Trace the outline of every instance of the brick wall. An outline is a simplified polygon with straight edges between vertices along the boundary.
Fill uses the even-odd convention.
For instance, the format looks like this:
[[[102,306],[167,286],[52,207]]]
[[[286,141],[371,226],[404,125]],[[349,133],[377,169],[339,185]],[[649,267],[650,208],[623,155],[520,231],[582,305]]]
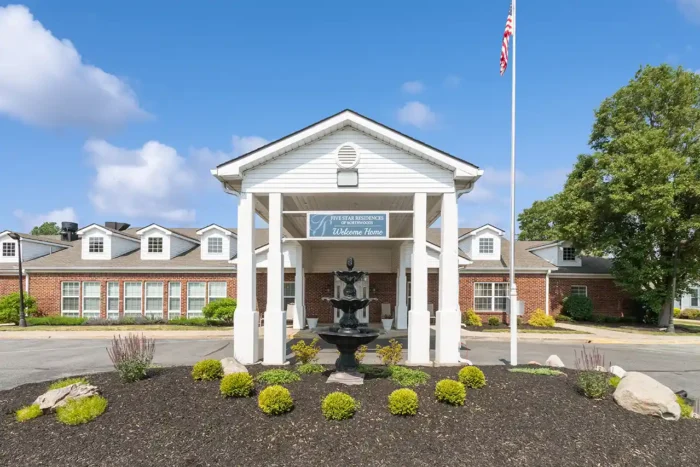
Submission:
[[[516,275],[516,283],[519,300],[525,301],[525,320],[538,309],[545,310],[546,299],[545,296],[545,284],[546,276],[543,274],[523,274],[521,275]],[[474,308],[474,283],[479,282],[509,282],[509,278],[508,274],[493,274],[489,275],[465,274],[460,274],[460,286],[459,297],[460,309],[463,311]],[[482,318],[494,315],[499,317],[503,322],[507,322],[507,313],[485,313],[479,312]]]
[[[587,287],[587,293],[593,304],[594,314],[614,316],[620,317],[632,309],[632,302],[630,298],[622,289],[617,286],[611,278],[602,278],[598,279],[590,278],[557,278],[553,274],[550,278],[550,314],[555,315],[561,313],[564,298],[570,295],[572,285],[579,285]]]
[[[331,273],[305,273],[305,287],[306,285],[305,296],[306,316],[310,318],[318,318],[320,323],[328,323],[333,322],[333,316],[332,307],[330,303],[321,299],[323,297],[329,297],[333,296],[334,277]]]
[[[19,286],[19,280],[17,275],[10,276],[0,276],[0,297],[14,292],[18,292]]]
[[[256,301],[259,313],[263,314],[266,310],[267,304],[267,273],[257,273],[256,280]],[[294,273],[284,273],[284,281],[294,281],[296,274]],[[288,321],[292,319],[291,316],[287,316]]]

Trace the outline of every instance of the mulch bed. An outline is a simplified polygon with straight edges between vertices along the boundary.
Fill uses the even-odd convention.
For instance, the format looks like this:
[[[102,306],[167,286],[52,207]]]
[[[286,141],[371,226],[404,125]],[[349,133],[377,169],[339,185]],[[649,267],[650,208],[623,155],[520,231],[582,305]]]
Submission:
[[[527,324],[518,325],[518,330],[529,330],[535,332],[548,332],[555,331],[563,333],[577,333],[577,331],[559,327],[558,326],[550,327],[538,327]],[[502,323],[498,325],[490,325],[484,322],[482,326],[477,326],[463,325],[462,328],[470,331],[484,332],[482,331],[507,330],[511,328],[507,325]]]
[[[398,386],[389,380],[373,379],[358,387],[329,386],[324,375],[306,375],[301,382],[288,385],[295,400],[295,410],[281,417],[268,417],[257,408],[257,398],[225,399],[218,394],[218,382],[193,382],[189,368],[168,368],[143,381],[131,384],[121,383],[114,372],[88,376],[110,402],[107,412],[91,423],[75,427],[61,425],[51,414],[23,423],[15,423],[12,412],[20,406],[31,403],[49,384],[30,384],[0,393],[0,465],[134,466],[139,465],[381,465],[392,466],[425,465],[533,466],[640,465],[700,466],[700,420],[669,422],[624,411],[611,400],[591,401],[578,394],[574,388],[575,372],[567,371],[568,377],[551,377],[508,373],[505,367],[484,367],[489,386],[480,390],[469,390],[464,407],[447,406],[433,400],[434,382],[443,377],[455,377],[458,368],[428,368],[432,381],[416,389],[420,399],[419,413],[414,417],[402,418],[389,415],[386,396]],[[320,411],[320,401],[326,394],[339,389],[352,395],[362,404],[353,419],[341,422],[326,422]],[[268,369],[256,365],[252,373]]]

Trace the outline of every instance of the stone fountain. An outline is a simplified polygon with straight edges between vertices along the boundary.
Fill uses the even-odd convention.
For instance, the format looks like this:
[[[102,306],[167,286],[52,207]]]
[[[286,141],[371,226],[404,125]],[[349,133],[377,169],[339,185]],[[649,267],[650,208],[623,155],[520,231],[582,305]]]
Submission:
[[[361,326],[355,314],[357,310],[363,309],[373,298],[358,298],[354,284],[365,276],[365,272],[353,270],[354,266],[354,259],[350,256],[347,260],[347,271],[337,271],[333,274],[346,284],[343,290],[343,298],[322,298],[328,301],[336,308],[342,310],[343,314],[339,321],[339,325],[320,329],[316,332],[323,340],[336,346],[340,354],[336,362],[336,370],[327,381],[347,384],[363,384],[363,375],[357,371],[357,362],[355,358],[355,352],[362,345],[368,344],[378,337],[379,333],[377,330]]]

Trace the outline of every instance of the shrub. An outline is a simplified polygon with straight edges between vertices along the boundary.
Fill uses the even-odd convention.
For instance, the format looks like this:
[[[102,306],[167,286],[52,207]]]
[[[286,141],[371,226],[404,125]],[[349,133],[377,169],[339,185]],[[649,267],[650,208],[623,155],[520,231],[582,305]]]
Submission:
[[[103,413],[106,409],[108,404],[106,399],[98,395],[87,397],[80,399],[73,399],[68,401],[64,406],[57,408],[56,412],[57,418],[61,423],[68,425],[77,425],[86,423],[93,420]]]
[[[607,368],[605,361],[604,354],[599,353],[598,349],[594,346],[590,354],[584,345],[583,346],[581,353],[575,352],[575,365],[578,370],[595,371],[601,367],[603,368]]]
[[[673,310],[673,314],[674,318],[679,318],[681,314],[681,309],[679,308],[674,308]]]
[[[418,401],[418,397],[415,391],[406,388],[402,388],[393,391],[388,397],[388,402],[389,410],[392,415],[409,416],[415,415],[417,413],[419,405]]]
[[[21,422],[27,421],[38,417],[44,414],[37,403],[32,405],[26,406],[19,409],[15,412],[15,417],[16,421]]]
[[[355,358],[358,364],[362,363],[365,357],[368,350],[368,346],[366,345],[363,345],[359,346],[355,353]]]
[[[591,317],[591,321],[594,323],[596,323],[601,324],[606,322],[606,317],[603,315],[594,315]]]
[[[134,334],[130,334],[126,337],[114,336],[111,347],[107,349],[108,354],[121,379],[126,382],[132,382],[143,379],[147,376],[147,371],[151,364],[154,356],[155,348],[155,340]]]
[[[564,375],[565,373],[561,371],[548,368],[512,368],[507,371],[514,373],[524,373],[529,374],[551,376],[555,376]]]
[[[385,346],[376,345],[376,351],[377,355],[379,355],[383,364],[388,366],[397,365],[401,361],[402,357],[402,345],[395,339],[389,340],[389,345]]]
[[[226,323],[221,322],[213,322],[206,319],[207,318],[199,317],[197,318],[177,318],[169,320],[168,323],[169,325],[182,326],[199,326],[222,325]]]
[[[233,319],[237,304],[236,300],[232,298],[227,297],[212,301],[210,301],[207,305],[203,307],[202,312],[205,318],[209,320],[220,321],[227,324],[233,324]]]
[[[272,369],[261,372],[257,376],[257,380],[265,384],[272,385],[281,385],[300,381],[299,375],[291,371],[283,369]]]
[[[375,378],[387,378],[391,376],[391,369],[388,367],[370,366],[372,365],[359,364],[357,370],[358,372],[370,377]]]
[[[571,317],[563,314],[559,314],[554,317],[555,321],[560,322],[572,322],[573,320]]]
[[[438,401],[447,403],[452,405],[459,406],[464,404],[466,397],[466,388],[461,382],[449,379],[445,379],[437,382],[435,389],[435,395]]]
[[[486,379],[484,374],[482,370],[475,366],[467,366],[458,371],[458,378],[460,382],[464,384],[467,388],[471,388],[478,389],[486,386]]]
[[[481,327],[483,323],[481,317],[471,309],[470,309],[462,314],[462,320],[463,324],[470,326],[474,326]]]
[[[593,399],[603,399],[608,394],[610,387],[607,376],[604,372],[596,371],[582,371],[579,375],[577,381],[577,386],[582,393],[587,397]]]
[[[318,336],[312,340],[310,344],[306,344],[305,340],[300,340],[295,344],[290,347],[295,356],[297,362],[304,364],[312,362],[316,360],[317,356],[321,349],[318,345],[319,340]]]
[[[693,408],[684,398],[679,395],[676,395],[676,399],[680,407],[681,411],[681,418],[686,419],[692,418],[693,412]]]
[[[198,362],[193,366],[192,375],[194,380],[208,381],[212,380],[221,379],[223,376],[223,367],[220,361],[215,359],[207,359]]]
[[[617,388],[617,387],[622,379],[618,376],[611,376],[608,380],[608,384],[613,388]]]
[[[683,319],[696,319],[700,318],[700,310],[696,309],[688,308],[687,309],[683,309],[680,314],[679,317]]]
[[[89,384],[89,382],[86,378],[78,377],[73,378],[69,378],[54,382],[49,386],[48,391],[63,388],[73,384]]]
[[[498,326],[501,324],[501,320],[498,317],[494,316],[490,316],[488,319],[488,325],[493,326]]]
[[[537,309],[533,314],[528,321],[528,325],[536,327],[555,327],[555,321],[553,317],[545,314],[543,310]]]
[[[562,312],[576,321],[591,321],[593,314],[593,305],[591,299],[586,296],[572,295],[564,298]]]
[[[258,405],[263,412],[268,415],[278,415],[283,414],[292,410],[294,403],[289,390],[279,385],[273,385],[267,387],[260,392],[258,399]]]
[[[314,363],[308,363],[302,364],[297,366],[297,372],[300,374],[307,374],[322,373],[326,370],[322,365]]]
[[[322,403],[322,412],[327,420],[343,420],[351,418],[357,410],[357,403],[350,395],[340,392],[333,392],[325,397]]]
[[[14,292],[0,298],[0,323],[10,323],[19,324],[19,317],[20,301],[19,292]],[[27,317],[37,313],[36,299],[25,292],[24,297],[24,302],[25,316]]]
[[[254,383],[253,378],[249,373],[241,372],[239,373],[234,373],[224,376],[220,384],[220,391],[223,396],[228,397],[246,397],[250,396],[254,389]]]
[[[27,324],[30,326],[72,326],[81,325],[88,321],[84,318],[75,317],[57,316],[48,316],[44,317],[27,317]]]
[[[390,375],[390,379],[401,386],[408,387],[414,387],[425,383],[430,379],[430,375],[424,371],[398,366],[389,366]]]

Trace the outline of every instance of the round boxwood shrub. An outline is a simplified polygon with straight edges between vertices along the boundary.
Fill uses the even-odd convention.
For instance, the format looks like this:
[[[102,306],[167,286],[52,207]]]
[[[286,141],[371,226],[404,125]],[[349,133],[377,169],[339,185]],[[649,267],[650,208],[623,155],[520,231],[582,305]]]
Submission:
[[[223,377],[223,367],[220,361],[215,359],[207,359],[196,363],[193,368],[192,372],[192,376],[194,380],[206,381],[220,379]]]
[[[459,381],[469,388],[479,389],[486,386],[486,379],[484,374],[482,370],[475,366],[468,366],[463,368],[459,371],[458,376]]]
[[[241,372],[242,373],[235,373],[224,376],[220,384],[220,391],[223,396],[228,397],[246,397],[250,396],[254,388],[254,383],[253,378],[250,374]]]
[[[470,309],[462,313],[462,323],[468,326],[474,326],[481,327],[483,323],[481,318],[474,310]]]
[[[106,409],[108,404],[106,399],[98,395],[77,399],[73,399],[68,401],[64,406],[57,408],[56,412],[57,418],[61,423],[68,425],[77,425],[86,423],[93,420],[103,413]]]
[[[292,410],[294,403],[289,390],[279,385],[273,385],[267,387],[260,392],[258,399],[258,405],[263,412],[268,415],[278,415],[286,413]]]
[[[464,404],[466,397],[466,389],[463,383],[453,380],[445,379],[437,382],[435,389],[435,395],[438,401],[447,403],[452,405],[459,406]]]
[[[418,410],[418,396],[416,392],[410,389],[402,388],[394,391],[388,396],[389,410],[392,415],[409,416],[415,415]]]
[[[574,295],[564,298],[562,312],[576,321],[590,321],[593,316],[593,305],[591,299],[586,296]]]
[[[528,321],[528,324],[534,327],[555,327],[555,320],[552,316],[546,315],[544,311],[538,308],[533,314]]]
[[[501,324],[501,320],[498,317],[494,316],[490,316],[488,319],[488,325],[493,326],[498,326]]]
[[[351,418],[357,410],[357,403],[350,395],[340,392],[333,392],[325,397],[322,403],[322,412],[327,420],[343,420]]]
[[[211,301],[202,309],[202,313],[206,319],[210,320],[219,321],[226,324],[232,324],[234,315],[237,305],[236,299],[227,297],[212,301]]]

